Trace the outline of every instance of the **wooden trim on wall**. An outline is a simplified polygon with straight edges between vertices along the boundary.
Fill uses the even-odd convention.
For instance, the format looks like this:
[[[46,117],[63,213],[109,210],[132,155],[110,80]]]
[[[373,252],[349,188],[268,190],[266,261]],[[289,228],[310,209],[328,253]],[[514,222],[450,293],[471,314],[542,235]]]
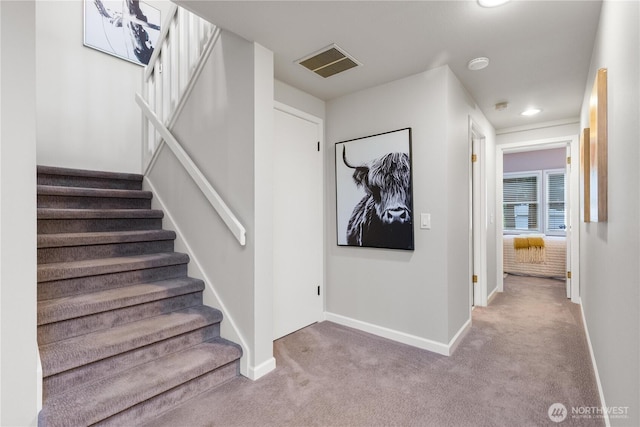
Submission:
[[[607,203],[608,168],[607,151],[607,69],[603,68],[598,70],[594,83],[590,101],[590,112],[589,116],[590,132],[590,207],[590,220],[593,222],[606,222],[608,214]]]
[[[580,178],[583,200],[582,218],[584,222],[590,222],[590,207],[591,203],[590,198],[590,128],[584,128],[581,134],[580,141],[580,165],[581,169],[580,174]]]

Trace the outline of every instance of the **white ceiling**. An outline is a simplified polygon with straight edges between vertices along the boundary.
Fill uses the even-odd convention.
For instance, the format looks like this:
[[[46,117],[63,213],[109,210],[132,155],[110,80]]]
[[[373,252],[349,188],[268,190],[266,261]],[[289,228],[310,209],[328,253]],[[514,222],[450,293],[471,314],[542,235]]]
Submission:
[[[274,52],[275,75],[277,79],[322,99],[327,100],[447,64],[471,94],[494,127],[498,129],[529,125],[535,123],[577,118],[586,86],[586,80],[601,7],[601,1],[563,1],[515,0],[503,6],[491,9],[480,7],[475,0],[427,1],[192,1],[178,0],[177,2],[223,28],[266,47]],[[294,62],[332,43],[336,43],[364,65],[326,79],[317,76]],[[467,61],[478,56],[490,57],[490,66],[484,70],[472,72],[466,68]],[[535,117],[524,117],[519,114],[530,105],[544,110]],[[506,110],[496,111],[493,105],[506,100],[510,104]]]

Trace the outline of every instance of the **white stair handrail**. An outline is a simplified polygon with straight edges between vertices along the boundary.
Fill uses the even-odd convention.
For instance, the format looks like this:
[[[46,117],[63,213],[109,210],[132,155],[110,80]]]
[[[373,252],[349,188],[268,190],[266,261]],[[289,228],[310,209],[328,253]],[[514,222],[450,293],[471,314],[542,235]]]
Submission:
[[[178,160],[190,176],[235,237],[243,247],[246,243],[246,231],[244,227],[202,173],[186,152],[164,124],[159,119],[144,99],[138,94],[136,94],[136,101],[141,108],[146,117],[160,135],[165,144],[169,147]]]
[[[176,5],[172,5],[164,24],[149,63],[143,73],[143,95],[136,94],[136,101],[143,111],[143,163],[146,156],[150,155],[149,162],[142,166],[146,176],[152,169],[163,145],[167,145],[242,246],[246,244],[246,232],[244,227],[208,181],[171,132],[172,128],[195,84],[220,35],[220,29],[209,22]]]

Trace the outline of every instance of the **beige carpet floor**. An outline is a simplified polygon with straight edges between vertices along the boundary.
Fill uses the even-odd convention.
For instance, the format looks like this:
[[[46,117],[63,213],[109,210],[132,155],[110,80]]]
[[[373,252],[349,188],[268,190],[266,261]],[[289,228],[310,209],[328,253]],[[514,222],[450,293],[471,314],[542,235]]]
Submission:
[[[473,325],[453,356],[447,357],[394,342],[329,322],[316,324],[274,342],[277,369],[256,382],[243,378],[234,379],[215,390],[196,397],[177,409],[154,420],[149,426],[465,426],[604,426],[603,418],[580,418],[572,416],[572,408],[600,406],[579,307],[565,299],[564,282],[548,279],[508,276],[505,282],[505,292],[497,295],[488,308],[476,308],[473,312]],[[562,423],[555,423],[548,416],[549,406],[560,402],[567,408],[568,416]]]

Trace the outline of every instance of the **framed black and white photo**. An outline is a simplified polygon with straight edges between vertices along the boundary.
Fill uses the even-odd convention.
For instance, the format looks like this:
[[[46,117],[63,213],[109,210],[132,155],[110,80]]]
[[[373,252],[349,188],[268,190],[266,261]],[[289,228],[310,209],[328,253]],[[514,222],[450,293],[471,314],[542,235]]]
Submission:
[[[337,143],[335,147],[336,186],[337,242],[339,246],[351,246],[414,250],[411,155],[411,127],[398,130]]]
[[[84,45],[129,61],[143,66],[148,64],[160,33],[161,19],[161,11],[143,2],[136,0],[84,0]]]

